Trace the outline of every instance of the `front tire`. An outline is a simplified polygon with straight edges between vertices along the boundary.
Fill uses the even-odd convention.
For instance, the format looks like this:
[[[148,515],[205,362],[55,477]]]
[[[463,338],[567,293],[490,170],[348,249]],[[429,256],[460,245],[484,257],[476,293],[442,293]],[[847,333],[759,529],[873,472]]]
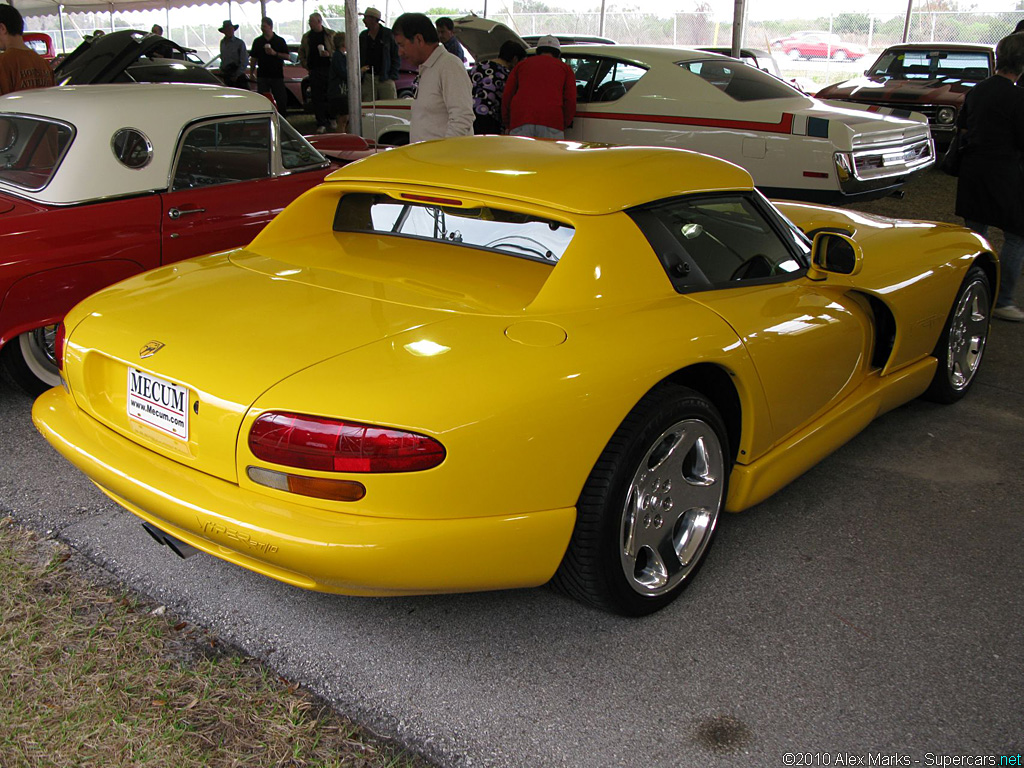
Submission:
[[[54,353],[54,346],[58,325],[51,325],[31,330],[22,334],[5,345],[0,355],[4,370],[11,380],[26,392],[34,397],[55,386],[60,386],[60,376]]]
[[[727,496],[730,461],[727,435],[723,420],[712,403],[694,390],[675,385],[660,385],[641,400],[616,431],[588,477],[578,501],[576,523],[566,554],[553,580],[554,586],[567,594],[593,606],[628,616],[641,616],[655,612],[675,600],[696,574],[706,555]]]
[[[844,61],[848,58],[847,53],[843,50],[835,50],[832,54],[832,59],[835,61]]]
[[[802,56],[799,50],[794,48],[789,51],[787,55],[788,55],[790,59],[795,61],[800,60]]]
[[[931,383],[923,397],[934,402],[949,404],[962,399],[973,385],[983,357],[991,319],[992,297],[991,288],[987,275],[979,266],[972,266],[959,289],[943,330],[933,353],[938,360],[938,365]]]

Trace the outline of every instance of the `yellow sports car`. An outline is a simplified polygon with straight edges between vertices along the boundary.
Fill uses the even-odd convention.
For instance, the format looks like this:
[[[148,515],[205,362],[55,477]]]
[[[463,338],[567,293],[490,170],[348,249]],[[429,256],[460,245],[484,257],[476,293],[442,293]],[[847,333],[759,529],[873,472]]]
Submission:
[[[591,604],[632,616],[650,613],[675,599],[699,568],[723,510],[739,511],[770,496],[859,432],[877,415],[920,395],[951,403],[971,388],[984,352],[999,263],[985,240],[958,226],[886,219],[812,205],[772,204],[755,191],[748,173],[724,161],[675,149],[601,146],[506,137],[469,137],[414,145],[351,164],[291,204],[247,247],[162,267],[102,290],[70,311],[59,343],[64,384],[39,397],[32,415],[44,436],[113,499],[142,519],[153,536],[182,554],[194,548],[296,586],[353,595],[391,595],[554,585]]]

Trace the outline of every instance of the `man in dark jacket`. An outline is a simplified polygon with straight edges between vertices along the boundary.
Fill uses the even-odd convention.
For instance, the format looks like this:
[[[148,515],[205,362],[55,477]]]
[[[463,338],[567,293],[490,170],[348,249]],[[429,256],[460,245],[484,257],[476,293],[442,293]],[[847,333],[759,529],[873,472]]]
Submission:
[[[283,62],[291,57],[286,41],[273,31],[273,20],[264,16],[261,21],[261,35],[254,40],[250,50],[250,59],[254,66],[257,80],[257,92],[262,93],[271,93],[281,116],[287,116],[287,91],[284,83]]]
[[[398,49],[392,30],[381,24],[381,13],[375,8],[367,7],[362,15],[365,28],[359,35],[359,48],[362,77],[362,97],[364,101],[397,98],[396,81],[398,77],[400,64]]]
[[[328,85],[331,57],[334,52],[334,32],[325,26],[320,13],[314,12],[308,19],[309,29],[303,36],[300,43],[298,54],[300,65],[306,68],[309,74],[310,97],[317,125],[316,133],[320,135],[329,129],[333,130],[336,125],[329,108]]]
[[[1014,85],[1024,72],[1024,34],[1012,34],[998,42],[996,49],[996,74],[973,87],[967,95],[957,123],[961,133],[961,157],[956,196],[956,215],[964,217],[966,226],[984,236],[992,226],[1001,229],[1004,235],[1004,245],[1000,252],[1001,273],[994,317],[1015,322],[1024,322],[1024,311],[1016,304],[1015,289],[1024,261],[1024,128],[1024,90]]]

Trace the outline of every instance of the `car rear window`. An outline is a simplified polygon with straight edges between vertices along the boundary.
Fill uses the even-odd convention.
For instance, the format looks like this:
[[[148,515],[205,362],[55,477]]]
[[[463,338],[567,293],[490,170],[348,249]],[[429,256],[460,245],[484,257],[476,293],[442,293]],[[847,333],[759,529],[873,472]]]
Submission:
[[[715,59],[678,62],[679,66],[716,87],[735,100],[743,102],[787,98],[803,95],[799,91],[773,76],[759,69],[737,61]]]
[[[431,240],[495,252],[549,264],[557,263],[570,243],[576,230],[570,225],[528,214],[489,207],[461,208],[457,201],[443,198],[408,200],[397,199],[387,195],[370,193],[348,193],[340,199],[335,215],[334,230],[340,232],[363,232]]]
[[[5,114],[0,116],[0,181],[30,191],[42,190],[52,179],[72,142],[75,130],[68,124],[33,117]]]
[[[991,76],[991,64],[988,56],[985,52],[929,50],[896,50],[885,51],[867,74],[902,80],[922,80],[950,78],[981,81]]]

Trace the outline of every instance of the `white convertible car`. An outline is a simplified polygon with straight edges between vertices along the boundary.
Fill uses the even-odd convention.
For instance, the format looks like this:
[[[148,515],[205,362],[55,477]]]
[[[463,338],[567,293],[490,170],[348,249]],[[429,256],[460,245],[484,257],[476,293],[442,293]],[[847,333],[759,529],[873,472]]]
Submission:
[[[617,45],[563,46],[562,57],[576,72],[578,103],[575,120],[566,133],[567,138],[590,142],[677,147],[707,153],[733,162],[750,171],[758,187],[770,197],[837,203],[883,196],[899,189],[908,175],[934,163],[934,147],[925,116],[914,113],[898,118],[885,108],[836,107],[807,96],[774,76],[730,58],[707,52],[682,49]],[[363,103],[363,136],[383,144],[407,144],[411,107],[409,99]],[[495,56],[504,40],[520,38],[503,24],[471,16],[455,22],[458,37],[478,61]]]

